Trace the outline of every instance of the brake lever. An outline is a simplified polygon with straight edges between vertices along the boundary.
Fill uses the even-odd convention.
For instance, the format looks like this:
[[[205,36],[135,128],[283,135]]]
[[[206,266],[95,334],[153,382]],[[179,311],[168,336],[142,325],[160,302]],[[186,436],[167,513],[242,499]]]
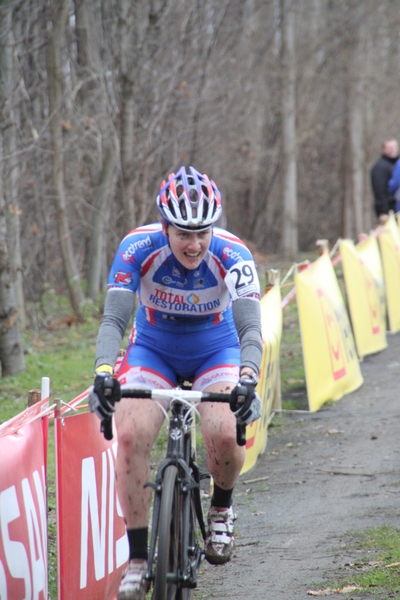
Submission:
[[[109,441],[113,439],[112,423],[112,419],[110,418],[106,418],[101,421],[100,431],[103,433],[105,439]]]
[[[236,440],[238,445],[241,446],[245,446],[246,442],[246,425],[241,425],[237,424],[236,427]]]

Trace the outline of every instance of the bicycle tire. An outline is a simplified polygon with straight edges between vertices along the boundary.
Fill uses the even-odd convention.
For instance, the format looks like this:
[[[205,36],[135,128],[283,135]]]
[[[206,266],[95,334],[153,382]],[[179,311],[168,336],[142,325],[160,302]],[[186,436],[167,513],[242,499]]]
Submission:
[[[189,526],[189,546],[194,548],[198,545],[197,523],[193,497],[192,496],[190,505]],[[184,588],[180,587],[177,591],[175,600],[192,600],[194,593],[194,589],[187,587]]]
[[[180,531],[180,491],[178,481],[178,470],[176,466],[170,465],[165,470],[163,481],[158,531],[157,558],[155,573],[154,591],[152,596],[153,600],[178,600],[178,583],[167,583],[167,573],[178,573],[179,557]]]

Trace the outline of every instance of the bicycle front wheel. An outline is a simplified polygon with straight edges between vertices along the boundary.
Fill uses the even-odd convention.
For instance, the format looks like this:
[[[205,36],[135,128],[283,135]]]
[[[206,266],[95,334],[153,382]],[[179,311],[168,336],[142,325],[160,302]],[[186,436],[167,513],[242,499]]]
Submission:
[[[162,487],[158,534],[157,560],[156,564],[153,600],[178,600],[179,551],[180,535],[180,486],[178,480],[178,470],[176,466],[170,465],[165,470]],[[168,582],[167,580],[167,574],[171,574]],[[176,581],[172,581],[174,575],[176,575]]]

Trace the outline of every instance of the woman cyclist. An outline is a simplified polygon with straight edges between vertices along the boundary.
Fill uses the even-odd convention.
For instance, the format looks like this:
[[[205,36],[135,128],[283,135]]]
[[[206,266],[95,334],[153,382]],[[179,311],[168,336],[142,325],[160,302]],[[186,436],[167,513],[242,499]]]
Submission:
[[[148,545],[148,522],[152,491],[143,485],[150,479],[150,452],[165,416],[152,400],[120,399],[120,385],[128,384],[136,388],[167,389],[175,387],[179,379],[191,380],[194,390],[231,393],[231,404],[204,403],[198,406],[207,454],[208,469],[214,480],[214,490],[208,517],[208,531],[205,547],[206,560],[214,564],[222,564],[230,559],[234,549],[232,496],[234,487],[244,462],[245,450],[236,444],[236,423],[248,424],[260,417],[260,401],[255,391],[262,351],[259,298],[260,288],[256,269],[251,253],[238,237],[214,225],[222,213],[221,196],[214,182],[191,167],[182,167],[161,183],[157,203],[162,222],[137,228],[129,233],[120,244],[110,272],[103,319],[99,330],[96,349],[94,386],[89,400],[91,410],[102,419],[115,415],[118,443],[116,466],[117,491],[126,523],[130,554],[129,564],[122,578],[117,600],[144,600],[147,589],[143,576],[147,571]],[[127,350],[118,371],[118,380],[112,377],[123,337],[134,310],[135,294],[139,302]]]

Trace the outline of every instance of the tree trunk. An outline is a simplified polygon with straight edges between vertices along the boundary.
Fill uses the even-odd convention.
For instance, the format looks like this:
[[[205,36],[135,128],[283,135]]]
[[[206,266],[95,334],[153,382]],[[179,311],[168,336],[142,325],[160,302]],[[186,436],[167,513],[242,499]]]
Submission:
[[[15,92],[18,87],[16,81],[18,70],[15,58],[15,44],[12,29],[12,17],[11,4],[7,10],[0,6],[0,21],[2,30],[0,37],[3,46],[0,53],[0,66],[1,90],[0,94],[3,119],[3,154],[5,158],[3,166],[3,190],[6,207],[7,239],[7,245],[10,267],[13,274],[15,301],[17,306],[19,326],[23,330],[26,325],[25,304],[24,297],[20,229],[20,211],[18,194],[19,166],[17,151],[17,114]]]
[[[6,240],[6,225],[4,213],[4,201],[2,197],[2,193],[0,190],[0,354],[1,376],[4,377],[16,374],[25,370],[25,364],[23,348],[21,343],[20,330],[18,320],[18,312],[14,295],[13,280],[13,275],[9,264]]]
[[[364,3],[353,7],[352,17],[356,25],[348,29],[354,37],[349,40],[349,52],[347,58],[347,125],[346,129],[347,137],[347,158],[345,162],[344,197],[344,209],[343,236],[350,238],[356,238],[358,234],[364,231],[366,226],[364,205],[365,199],[364,186],[365,172],[364,133],[365,103],[364,86],[365,80],[364,76],[365,54],[365,32],[366,26],[364,10]]]
[[[100,162],[98,182],[93,194],[92,207],[91,227],[89,231],[89,252],[87,269],[88,289],[88,297],[96,303],[101,290],[102,280],[106,281],[106,243],[107,235],[106,224],[109,219],[111,200],[113,196],[118,143],[113,125],[105,106],[102,117],[96,124],[96,128]],[[83,3],[79,0],[75,0],[77,59],[79,67],[79,74],[83,80],[87,74],[91,75],[90,81],[81,88],[78,98],[86,114],[90,114],[93,109],[92,98],[101,97],[108,84],[104,80],[104,69],[100,57],[100,28],[95,26],[96,0]]]
[[[135,107],[134,88],[134,83],[133,79],[134,75],[133,54],[134,44],[138,41],[134,39],[133,4],[128,0],[122,0],[121,5],[120,33],[121,39],[121,47],[120,51],[121,69],[120,75],[121,79],[120,134],[120,157],[122,176],[122,197],[125,213],[125,217],[131,228],[136,227],[136,208],[134,188],[134,175],[133,177],[135,143],[134,132]]]
[[[93,204],[93,213],[91,227],[91,233],[89,245],[88,276],[88,296],[96,303],[101,288],[102,276],[105,263],[106,236],[105,231],[105,225],[108,219],[110,204],[108,201],[112,192],[117,156],[116,144],[114,147],[108,146],[106,150],[98,187],[94,195]]]
[[[283,161],[283,204],[281,250],[283,257],[295,259],[298,249],[297,195],[296,120],[296,73],[295,50],[295,7],[292,0],[282,0],[281,4],[282,10],[282,129]]]
[[[5,205],[3,191],[3,181],[8,181],[3,175],[4,168],[3,155],[3,134],[0,138],[0,260],[0,364],[2,377],[13,375],[25,370],[25,365],[23,349],[21,343],[17,304],[15,299],[14,286],[15,277],[10,264],[7,246],[7,228],[5,212]],[[9,93],[6,52],[3,48],[0,55],[3,59],[0,63],[0,108],[3,115],[9,113],[5,108],[10,98]],[[11,5],[7,3],[7,7],[1,6],[0,11],[0,40],[7,45],[8,36],[5,31],[10,31],[11,25]]]
[[[53,25],[47,53],[48,92],[49,98],[49,109],[51,117],[50,126],[52,157],[52,174],[53,192],[56,204],[56,215],[59,240],[64,270],[67,282],[71,302],[74,313],[79,320],[83,320],[83,310],[84,297],[81,286],[80,274],[76,262],[71,239],[68,219],[64,186],[63,143],[61,108],[62,102],[62,90],[63,72],[61,58],[61,50],[65,27],[69,9],[69,0],[59,0],[53,21]]]

